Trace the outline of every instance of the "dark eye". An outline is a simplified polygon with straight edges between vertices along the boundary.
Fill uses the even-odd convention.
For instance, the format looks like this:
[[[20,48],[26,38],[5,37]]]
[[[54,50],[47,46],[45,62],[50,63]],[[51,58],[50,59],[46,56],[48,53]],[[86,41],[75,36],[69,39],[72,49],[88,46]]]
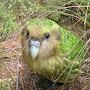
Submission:
[[[26,37],[27,39],[29,36],[29,32],[27,30]]]
[[[47,39],[51,36],[50,35],[49,33],[45,33],[44,36],[45,39]]]

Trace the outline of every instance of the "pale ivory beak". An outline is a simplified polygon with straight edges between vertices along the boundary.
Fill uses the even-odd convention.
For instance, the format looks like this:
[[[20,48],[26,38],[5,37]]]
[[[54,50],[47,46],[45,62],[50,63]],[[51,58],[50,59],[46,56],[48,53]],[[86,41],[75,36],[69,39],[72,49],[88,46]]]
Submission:
[[[40,42],[39,41],[31,40],[30,45],[30,52],[32,59],[35,59],[37,57],[39,50],[40,46]]]

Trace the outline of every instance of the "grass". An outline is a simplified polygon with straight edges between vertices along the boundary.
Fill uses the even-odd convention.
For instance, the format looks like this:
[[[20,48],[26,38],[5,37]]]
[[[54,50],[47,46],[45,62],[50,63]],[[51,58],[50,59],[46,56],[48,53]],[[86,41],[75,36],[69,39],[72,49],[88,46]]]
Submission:
[[[22,0],[21,2],[20,0],[16,2],[7,2],[7,5],[7,6],[5,6],[6,4],[5,5],[6,2],[1,2],[0,5],[1,5],[0,8],[0,26],[3,28],[0,28],[0,32],[2,35],[0,37],[3,37],[5,34],[5,37],[9,37],[9,35],[13,35],[10,33],[14,32],[18,32],[20,27],[23,26],[25,21],[28,21],[29,17],[30,19],[32,18],[32,15],[36,15],[36,17],[48,18],[53,20],[58,23],[62,26],[68,27],[66,26],[65,25],[65,21],[63,20],[69,21],[69,19],[71,23],[69,24],[69,28],[73,28],[73,26],[78,26],[78,32],[82,33],[83,34],[81,35],[86,34],[84,37],[84,38],[88,38],[87,37],[87,31],[90,26],[90,5],[89,0],[71,0],[65,1],[65,0],[60,3],[60,4],[59,6],[58,0],[57,1],[56,3],[55,0],[50,0],[52,1],[48,0],[45,5],[41,2],[33,2],[35,3],[26,1],[25,2]],[[1,88],[0,89],[4,90],[8,90],[11,88],[9,87],[10,83],[6,81],[8,80],[3,80],[3,81],[1,80],[0,82],[5,84],[1,85],[0,84]],[[79,34],[75,31],[71,31],[74,32],[77,34]],[[83,52],[83,48],[82,47],[81,53]],[[8,5],[9,6],[11,7],[8,8]],[[31,14],[31,16],[30,18],[29,16]],[[67,74],[69,75],[69,74],[71,71]],[[86,40],[87,41],[89,39],[86,39]],[[35,13],[33,14],[30,13]],[[28,19],[25,18],[27,18],[28,16]],[[8,89],[5,88],[7,87]],[[28,7],[27,5],[28,3]],[[81,37],[80,35],[79,37]],[[20,58],[19,56],[18,58]],[[40,3],[42,4],[39,4]],[[18,8],[15,8],[16,7]],[[71,68],[72,70],[72,67]],[[17,86],[18,88],[18,85]]]

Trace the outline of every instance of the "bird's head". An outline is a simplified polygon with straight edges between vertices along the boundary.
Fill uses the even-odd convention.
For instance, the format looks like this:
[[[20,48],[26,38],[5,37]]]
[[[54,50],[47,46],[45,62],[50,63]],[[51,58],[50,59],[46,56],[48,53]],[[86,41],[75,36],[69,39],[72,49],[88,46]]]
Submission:
[[[28,57],[33,60],[38,59],[44,59],[49,58],[56,55],[58,51],[58,47],[60,42],[60,32],[58,30],[54,29],[49,29],[47,30],[46,28],[46,30],[42,27],[38,25],[30,27],[27,25],[23,28],[22,35],[22,45],[24,50],[23,50],[25,55],[27,56],[25,57]]]

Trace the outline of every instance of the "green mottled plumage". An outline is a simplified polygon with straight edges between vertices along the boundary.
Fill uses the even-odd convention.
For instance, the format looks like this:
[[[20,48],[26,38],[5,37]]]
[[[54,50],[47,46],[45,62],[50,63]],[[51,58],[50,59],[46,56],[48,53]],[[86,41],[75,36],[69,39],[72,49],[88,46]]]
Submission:
[[[70,31],[63,28],[58,25],[58,24],[51,20],[47,19],[40,19],[36,18],[38,19],[34,19],[27,22],[27,28],[28,30],[32,30],[32,27],[37,26],[41,26],[43,29],[43,33],[48,32],[52,30],[57,30],[61,32],[61,37],[60,44],[58,52],[59,52],[59,55],[51,58],[49,59],[40,60],[36,60],[34,61],[29,58],[29,56],[23,57],[25,58],[27,63],[30,67],[31,68],[36,72],[51,80],[56,82],[60,82],[62,83],[66,82],[68,83],[73,81],[75,77],[81,73],[80,69],[81,63],[82,62],[83,62],[85,56],[85,52],[83,40],[82,42],[79,37],[75,35],[71,32]]]

